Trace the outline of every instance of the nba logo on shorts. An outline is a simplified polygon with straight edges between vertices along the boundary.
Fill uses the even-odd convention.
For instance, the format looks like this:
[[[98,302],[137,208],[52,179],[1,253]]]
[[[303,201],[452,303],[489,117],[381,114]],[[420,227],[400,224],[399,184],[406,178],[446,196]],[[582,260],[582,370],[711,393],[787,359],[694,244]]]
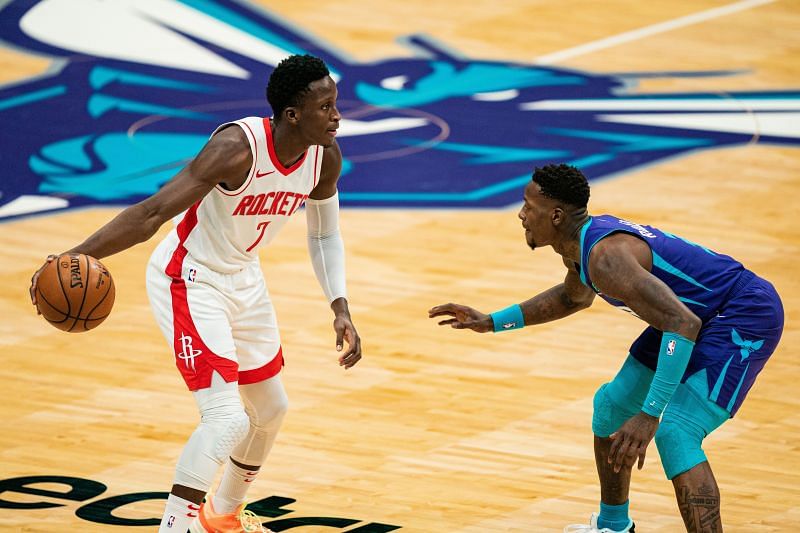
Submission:
[[[195,281],[197,271],[193,268],[189,268],[188,270],[187,279],[188,281],[193,282]]]
[[[672,339],[668,342],[667,347],[666,354],[669,356],[673,355],[675,350],[676,344],[676,340]]]
[[[175,521],[175,516],[171,515],[170,516],[167,523],[167,527],[172,528],[173,525]]]

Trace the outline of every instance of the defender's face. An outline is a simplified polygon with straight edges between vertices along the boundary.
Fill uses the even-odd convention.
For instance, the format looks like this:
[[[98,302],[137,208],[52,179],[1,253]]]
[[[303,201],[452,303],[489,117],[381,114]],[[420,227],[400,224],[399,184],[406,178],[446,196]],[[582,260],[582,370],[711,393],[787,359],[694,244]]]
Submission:
[[[305,138],[310,145],[320,145],[327,147],[333,145],[341,117],[336,105],[338,94],[336,84],[330,76],[309,83],[309,92],[305,94],[302,103],[298,106],[299,116],[298,124]]]
[[[524,203],[518,215],[525,230],[525,239],[531,249],[551,244],[555,230],[551,220],[554,202],[541,194],[540,186],[534,182],[529,182],[524,191]]]

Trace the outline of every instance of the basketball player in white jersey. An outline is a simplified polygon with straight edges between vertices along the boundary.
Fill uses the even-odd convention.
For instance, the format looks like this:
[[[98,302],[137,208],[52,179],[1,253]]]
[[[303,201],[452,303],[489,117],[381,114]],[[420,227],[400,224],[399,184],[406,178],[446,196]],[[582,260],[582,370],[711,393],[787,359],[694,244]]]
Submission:
[[[271,448],[287,408],[287,399],[279,373],[284,362],[275,315],[260,269],[257,250],[271,241],[292,214],[305,204],[308,227],[308,244],[314,269],[333,311],[337,351],[344,350],[338,363],[348,370],[361,359],[361,342],[350,316],[346,294],[343,245],[339,231],[337,183],[343,160],[335,138],[340,119],[336,105],[337,87],[323,61],[308,55],[288,57],[275,68],[268,83],[267,97],[274,114],[272,120],[252,117],[219,126],[201,152],[156,194],[125,210],[70,252],[79,252],[100,259],[149,239],[165,222],[181,214],[180,221],[154,251],[147,268],[147,289],[157,322],[174,350],[175,362],[198,405],[201,420],[181,454],[159,532],[221,532],[266,531],[254,514],[244,509],[244,496]],[[218,469],[225,462],[223,475],[217,491],[202,504]],[[32,279],[31,298],[38,280],[38,271]]]

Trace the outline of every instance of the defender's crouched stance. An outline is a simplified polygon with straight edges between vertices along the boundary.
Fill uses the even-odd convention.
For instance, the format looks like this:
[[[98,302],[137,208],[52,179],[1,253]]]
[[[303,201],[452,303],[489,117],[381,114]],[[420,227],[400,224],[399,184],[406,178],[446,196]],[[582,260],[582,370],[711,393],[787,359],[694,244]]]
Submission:
[[[616,533],[635,531],[627,509],[631,470],[635,462],[642,468],[649,443],[654,437],[667,476],[672,482],[687,532],[722,532],[719,489],[701,445],[705,437],[734,415],[781,338],[784,316],[781,301],[773,286],[731,258],[654,227],[636,224],[610,215],[588,216],[589,185],[580,170],[563,164],[536,168],[519,213],[529,247],[551,246],[562,256],[567,272],[564,282],[526,301],[488,315],[463,305],[447,304],[431,308],[429,317],[450,316],[438,324],[480,332],[509,330],[560,319],[590,306],[596,296],[650,324],[633,343],[627,359],[614,380],[600,387],[595,396],[592,425],[596,461],[601,487],[600,513],[592,515],[589,524],[567,526],[564,531]]]

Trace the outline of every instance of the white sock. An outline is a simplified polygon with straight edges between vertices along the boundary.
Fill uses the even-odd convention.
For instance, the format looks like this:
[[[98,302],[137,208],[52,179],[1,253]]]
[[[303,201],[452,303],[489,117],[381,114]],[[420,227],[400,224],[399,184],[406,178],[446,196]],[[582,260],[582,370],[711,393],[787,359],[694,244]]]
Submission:
[[[160,524],[159,533],[186,533],[191,523],[198,514],[200,505],[176,496],[171,493],[167,500],[165,511]]]
[[[217,491],[213,494],[213,507],[215,512],[221,514],[227,514],[233,512],[244,502],[246,493],[258,473],[258,470],[249,470],[243,469],[234,464],[229,458],[226,463],[220,484]]]

